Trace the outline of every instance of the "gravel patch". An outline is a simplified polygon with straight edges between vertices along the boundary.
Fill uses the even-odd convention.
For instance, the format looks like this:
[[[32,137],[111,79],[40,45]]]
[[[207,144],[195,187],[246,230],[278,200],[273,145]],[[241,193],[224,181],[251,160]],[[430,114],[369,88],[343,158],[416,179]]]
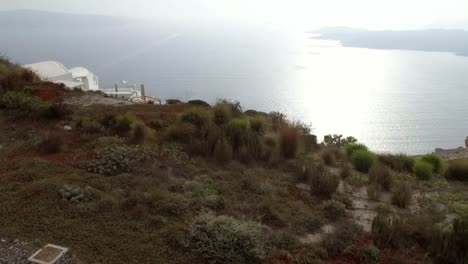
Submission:
[[[39,249],[34,247],[30,244],[26,242],[17,240],[18,239],[12,240],[0,238],[0,264],[32,264],[27,259]],[[60,260],[55,263],[59,264],[83,264],[75,259],[68,253],[63,256]]]

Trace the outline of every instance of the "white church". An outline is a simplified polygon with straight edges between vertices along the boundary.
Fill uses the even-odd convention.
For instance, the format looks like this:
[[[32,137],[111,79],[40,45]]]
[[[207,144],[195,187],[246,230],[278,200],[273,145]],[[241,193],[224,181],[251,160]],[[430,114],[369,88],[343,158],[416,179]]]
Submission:
[[[56,83],[60,83],[70,88],[79,88],[85,91],[95,91],[99,90],[99,84],[98,77],[92,73],[87,69],[82,67],[76,67],[71,69],[67,69],[62,63],[55,61],[46,61],[25,65],[23,67],[30,69],[40,76],[44,80]]]

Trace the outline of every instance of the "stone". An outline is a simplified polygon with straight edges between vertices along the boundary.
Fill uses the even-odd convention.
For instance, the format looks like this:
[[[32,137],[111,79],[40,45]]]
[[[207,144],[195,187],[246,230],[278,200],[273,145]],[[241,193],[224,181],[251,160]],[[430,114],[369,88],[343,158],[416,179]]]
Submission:
[[[71,193],[69,192],[63,192],[62,195],[63,198],[68,199],[71,197]]]
[[[67,125],[62,128],[66,131],[72,131],[72,127],[68,125]]]

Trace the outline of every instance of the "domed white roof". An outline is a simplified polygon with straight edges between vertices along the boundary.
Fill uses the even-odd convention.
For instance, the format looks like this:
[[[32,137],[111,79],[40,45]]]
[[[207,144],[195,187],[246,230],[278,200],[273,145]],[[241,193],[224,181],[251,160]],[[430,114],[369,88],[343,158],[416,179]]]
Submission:
[[[89,76],[91,74],[89,70],[83,67],[76,67],[69,70],[69,72],[71,72],[74,78],[78,78],[85,77]]]
[[[24,65],[24,67],[29,68],[40,76],[44,78],[49,78],[59,76],[68,73],[67,69],[64,65],[59,62],[55,61],[44,61],[46,62],[41,62],[32,64]]]

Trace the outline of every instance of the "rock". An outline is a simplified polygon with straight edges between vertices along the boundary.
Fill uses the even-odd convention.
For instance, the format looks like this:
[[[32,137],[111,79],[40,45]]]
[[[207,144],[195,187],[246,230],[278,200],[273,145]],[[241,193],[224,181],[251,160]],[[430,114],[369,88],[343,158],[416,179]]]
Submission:
[[[62,128],[66,131],[72,131],[72,127],[68,125],[67,125]]]
[[[69,192],[63,192],[62,195],[63,198],[68,199],[71,197],[71,193]]]
[[[79,188],[74,188],[76,189],[73,189],[71,193],[73,196],[77,196],[81,194],[81,192]]]
[[[80,200],[76,198],[78,197],[74,197],[70,199],[70,202],[74,203],[78,203],[79,201]]]

